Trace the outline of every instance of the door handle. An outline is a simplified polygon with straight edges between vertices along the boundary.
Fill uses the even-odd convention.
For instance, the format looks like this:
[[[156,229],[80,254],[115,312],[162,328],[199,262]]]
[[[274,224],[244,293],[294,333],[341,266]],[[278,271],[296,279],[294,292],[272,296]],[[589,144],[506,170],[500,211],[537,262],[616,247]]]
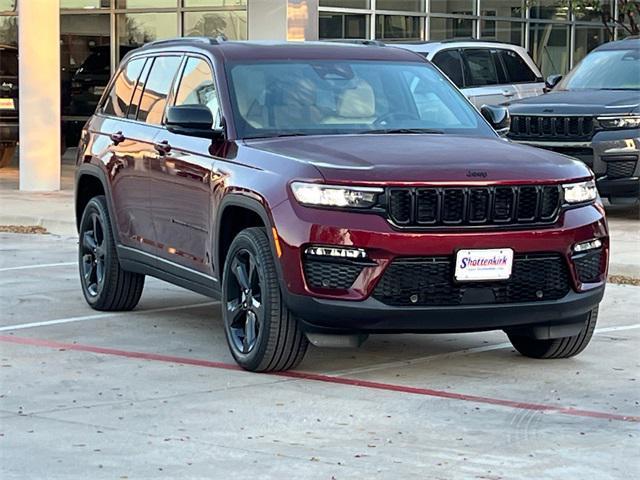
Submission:
[[[170,144],[169,144],[167,140],[164,140],[164,141],[154,144],[154,147],[157,152],[161,155],[166,155],[170,152],[172,148]]]
[[[111,139],[114,145],[116,145],[122,142],[126,139],[122,132],[118,130],[118,132],[113,133],[110,135],[110,139]]]

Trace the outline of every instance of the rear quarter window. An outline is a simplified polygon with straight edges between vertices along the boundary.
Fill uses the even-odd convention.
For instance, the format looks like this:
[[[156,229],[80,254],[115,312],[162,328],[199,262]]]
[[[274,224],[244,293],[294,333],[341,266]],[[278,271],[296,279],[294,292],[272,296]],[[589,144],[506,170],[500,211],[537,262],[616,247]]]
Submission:
[[[130,61],[127,64],[119,73],[105,99],[102,109],[103,114],[122,118],[126,117],[134,91],[145,62],[145,58],[138,58]]]

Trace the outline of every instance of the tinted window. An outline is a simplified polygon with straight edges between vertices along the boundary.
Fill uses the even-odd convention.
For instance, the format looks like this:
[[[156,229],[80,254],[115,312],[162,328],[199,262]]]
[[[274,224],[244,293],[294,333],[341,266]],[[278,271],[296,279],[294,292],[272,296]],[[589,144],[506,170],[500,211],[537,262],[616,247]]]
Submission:
[[[141,101],[142,93],[146,84],[146,80],[148,76],[153,60],[149,59],[145,64],[135,89],[131,102],[127,116],[132,119],[136,119],[138,113],[139,107]]]
[[[102,110],[104,114],[122,117],[126,117],[128,109],[136,83],[144,65],[145,58],[135,59],[129,62],[124,69],[122,69],[112,87],[106,99]]]
[[[462,89],[463,86],[463,78],[462,61],[461,56],[458,50],[449,50],[440,52],[434,56],[433,63],[441,69],[455,85]]]
[[[508,75],[508,81],[512,83],[529,82],[535,82],[537,79],[536,75],[518,53],[508,50],[501,50],[500,54]]]
[[[498,70],[495,57],[489,49],[465,49],[463,53],[466,61],[467,69],[466,86],[481,86],[494,85],[504,83],[503,76],[503,72]]]
[[[181,61],[181,57],[173,56],[161,56],[155,58],[148,77],[146,83],[139,107],[138,120],[157,125],[161,124],[168,96],[175,76]]]
[[[189,58],[185,66],[176,96],[175,105],[206,105],[211,111],[214,119],[218,119],[219,111],[219,105],[212,71],[209,65],[206,61],[195,58]]]

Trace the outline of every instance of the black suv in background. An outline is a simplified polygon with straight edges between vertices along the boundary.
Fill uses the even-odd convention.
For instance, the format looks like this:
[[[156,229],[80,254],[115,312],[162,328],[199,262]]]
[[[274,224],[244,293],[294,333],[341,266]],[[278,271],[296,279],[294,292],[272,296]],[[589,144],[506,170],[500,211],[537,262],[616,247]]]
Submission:
[[[577,158],[585,162],[595,173],[600,194],[614,203],[634,203],[638,201],[640,184],[640,38],[631,38],[602,45],[591,53],[564,78],[558,75],[549,77],[547,84],[552,90],[547,94],[515,102],[509,107],[512,118],[509,137],[515,141],[560,152]]]
[[[18,53],[16,47],[8,45],[0,45],[0,168],[9,164],[13,156],[18,139]]]

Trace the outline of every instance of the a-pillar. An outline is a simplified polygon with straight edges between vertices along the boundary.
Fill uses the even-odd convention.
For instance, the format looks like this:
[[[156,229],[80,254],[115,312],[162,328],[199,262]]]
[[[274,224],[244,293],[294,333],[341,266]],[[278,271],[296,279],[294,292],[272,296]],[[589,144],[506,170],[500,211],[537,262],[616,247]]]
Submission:
[[[20,190],[33,191],[54,191],[60,189],[60,67],[59,0],[28,0],[19,2],[18,12],[19,58],[19,126]]]

